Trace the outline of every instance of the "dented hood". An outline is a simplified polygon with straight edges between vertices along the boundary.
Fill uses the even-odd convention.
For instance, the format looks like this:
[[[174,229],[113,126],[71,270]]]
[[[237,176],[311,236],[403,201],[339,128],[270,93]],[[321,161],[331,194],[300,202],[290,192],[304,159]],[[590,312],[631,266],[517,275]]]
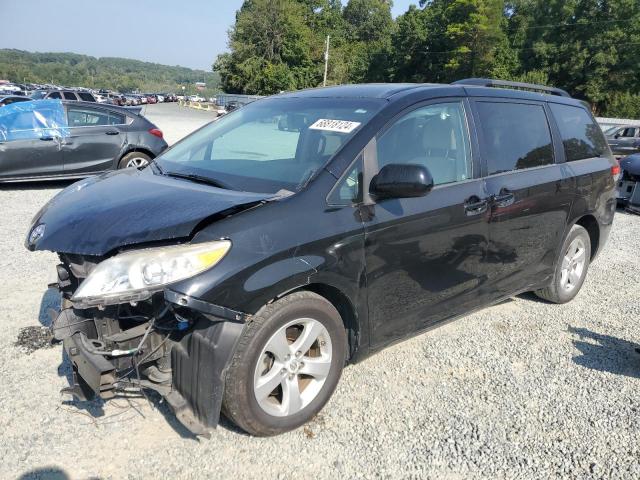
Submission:
[[[102,256],[120,246],[188,237],[200,223],[212,217],[248,208],[267,198],[269,194],[259,194],[227,190],[182,179],[173,178],[154,173],[150,167],[141,171],[128,169],[91,178],[74,184],[63,190],[41,209],[35,217],[27,234],[26,245],[30,250],[46,250],[63,253]]]

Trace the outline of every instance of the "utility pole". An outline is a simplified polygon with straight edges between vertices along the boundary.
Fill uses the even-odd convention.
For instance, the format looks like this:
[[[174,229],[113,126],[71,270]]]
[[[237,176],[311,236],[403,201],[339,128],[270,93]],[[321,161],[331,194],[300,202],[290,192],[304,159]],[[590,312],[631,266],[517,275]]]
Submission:
[[[327,34],[325,56],[324,54],[325,60],[324,75],[323,86],[326,86],[327,80],[328,67],[329,53],[329,48],[330,36],[328,35]]]

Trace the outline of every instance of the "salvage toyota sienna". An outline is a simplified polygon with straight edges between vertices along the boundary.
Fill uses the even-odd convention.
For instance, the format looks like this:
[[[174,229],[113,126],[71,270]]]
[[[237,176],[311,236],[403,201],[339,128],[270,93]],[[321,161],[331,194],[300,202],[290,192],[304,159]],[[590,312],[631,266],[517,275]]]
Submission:
[[[80,399],[111,398],[130,389],[154,390],[167,400],[180,421],[195,435],[206,435],[218,424],[221,412],[248,433],[265,437],[294,429],[311,419],[329,400],[346,364],[357,362],[388,345],[528,290],[550,302],[565,303],[577,296],[591,262],[607,241],[616,208],[615,187],[620,169],[587,106],[558,88],[471,78],[451,85],[395,84],[338,86],[287,93],[259,100],[201,128],[156,158],[148,167],[108,173],[73,184],[57,195],[35,216],[25,243],[30,250],[46,250],[58,253],[57,277],[63,305],[51,328],[73,367],[73,385],[64,390]]]

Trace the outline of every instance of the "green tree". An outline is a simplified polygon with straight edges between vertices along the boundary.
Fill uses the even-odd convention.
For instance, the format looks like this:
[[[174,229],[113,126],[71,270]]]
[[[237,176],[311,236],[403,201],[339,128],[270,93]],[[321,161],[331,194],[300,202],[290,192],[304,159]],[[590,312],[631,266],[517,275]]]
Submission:
[[[44,84],[52,83],[71,87],[78,86],[116,90],[126,92],[136,90],[142,91],[175,92],[181,91],[181,86],[185,84],[190,92],[194,91],[193,83],[205,80],[209,89],[206,93],[213,94],[217,89],[219,82],[218,75],[210,72],[198,71],[182,67],[162,65],[134,60],[108,57],[98,58],[70,53],[34,53],[10,49],[0,49],[0,78],[20,83],[24,82]]]
[[[398,19],[398,27],[393,39],[393,50],[395,79],[406,81],[448,82],[465,77],[489,76],[493,73],[503,74],[510,73],[516,68],[517,59],[510,50],[505,31],[505,6],[503,0],[422,0],[421,5],[423,9],[412,7]]]
[[[391,76],[392,54],[392,37],[395,29],[395,25],[391,13],[392,2],[385,0],[350,0],[343,10],[343,17],[346,25],[345,36],[348,41],[345,54],[349,59],[347,66],[349,81],[356,82],[389,81]]]
[[[640,78],[637,73],[640,69],[640,4],[637,0],[519,0],[513,7],[512,22],[518,25],[510,32],[515,46],[521,52],[520,57],[523,72],[534,70],[546,72],[551,83],[567,89],[574,95],[592,102],[597,113],[606,110],[608,102],[614,92],[638,92],[640,88]]]
[[[214,70],[220,73],[223,87],[228,92],[251,94],[272,94],[284,90],[292,90],[316,85],[318,81],[318,71],[313,62],[311,44],[313,36],[305,18],[305,4],[292,0],[245,0],[236,17],[236,22],[230,33],[230,53],[219,56],[214,66]]]

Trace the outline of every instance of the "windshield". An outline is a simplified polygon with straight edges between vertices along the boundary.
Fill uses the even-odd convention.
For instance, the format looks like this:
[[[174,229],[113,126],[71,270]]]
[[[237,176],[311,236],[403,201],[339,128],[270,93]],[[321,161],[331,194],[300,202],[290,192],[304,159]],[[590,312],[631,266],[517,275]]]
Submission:
[[[384,101],[379,99],[283,98],[274,97],[249,104],[210,124],[186,138],[155,160],[165,174],[193,175],[207,178],[236,190],[270,193],[275,193],[281,190],[298,191],[314,173],[323,167],[333,156],[383,106]]]

